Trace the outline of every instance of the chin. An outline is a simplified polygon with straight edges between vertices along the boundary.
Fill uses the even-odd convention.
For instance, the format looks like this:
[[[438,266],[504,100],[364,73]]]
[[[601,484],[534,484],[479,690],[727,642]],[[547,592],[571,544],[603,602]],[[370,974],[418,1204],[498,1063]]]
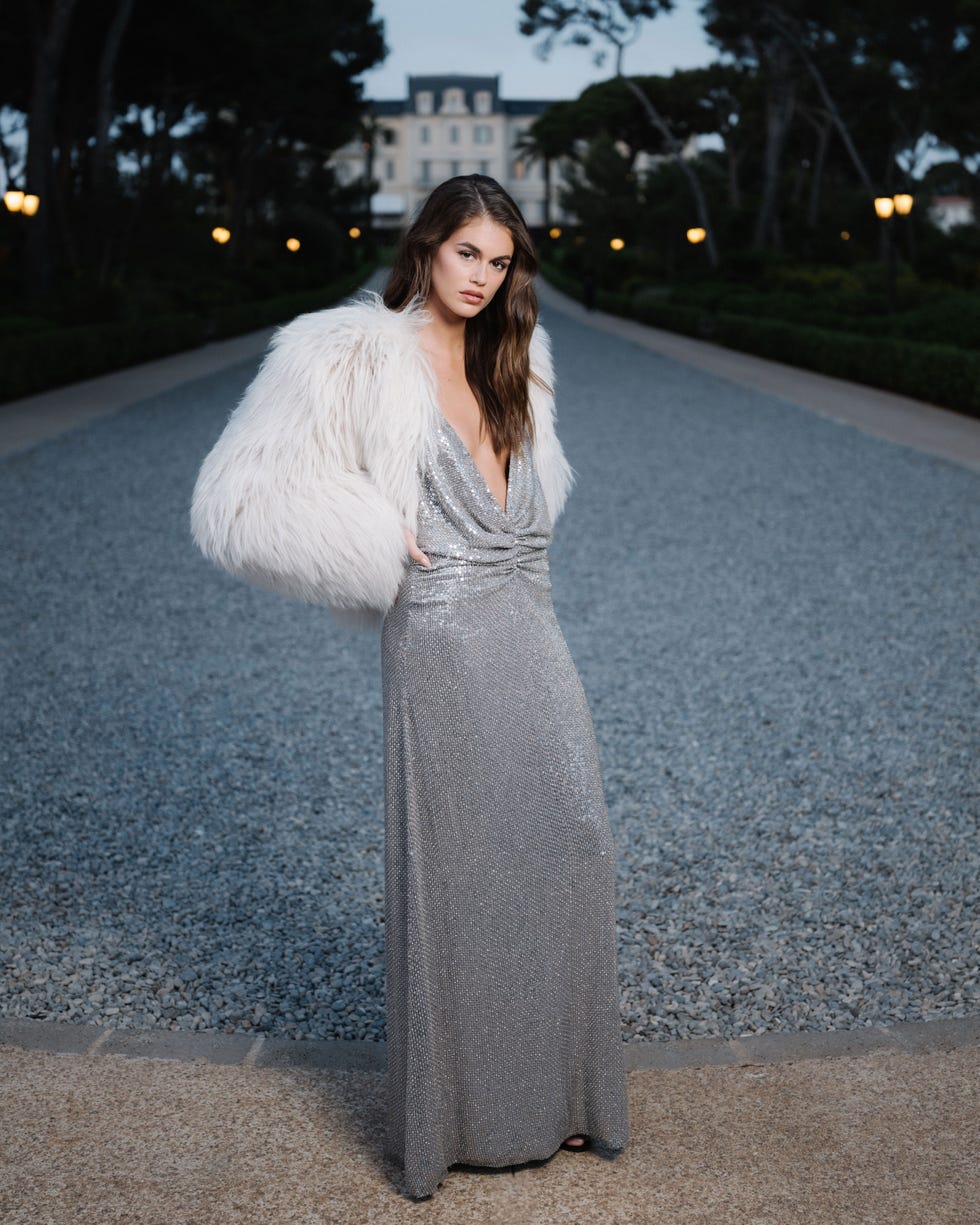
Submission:
[[[458,316],[464,318],[471,318],[480,313],[488,304],[486,300],[478,304],[474,303],[458,302],[453,304],[449,309]]]

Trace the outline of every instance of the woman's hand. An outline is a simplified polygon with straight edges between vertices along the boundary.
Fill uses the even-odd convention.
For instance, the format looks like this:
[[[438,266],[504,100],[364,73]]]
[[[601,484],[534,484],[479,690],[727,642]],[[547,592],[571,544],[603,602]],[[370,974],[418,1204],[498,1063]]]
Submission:
[[[420,563],[427,568],[431,568],[431,562],[427,555],[421,550],[417,544],[414,533],[407,526],[403,526],[403,531],[408,551],[413,560]]]

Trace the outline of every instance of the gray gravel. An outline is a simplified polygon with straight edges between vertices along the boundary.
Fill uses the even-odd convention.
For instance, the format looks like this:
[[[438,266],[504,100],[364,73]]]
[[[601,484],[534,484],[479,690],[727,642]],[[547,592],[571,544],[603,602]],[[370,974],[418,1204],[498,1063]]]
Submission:
[[[978,965],[976,477],[963,468],[881,441],[553,316],[563,441],[580,478],[551,550],[556,608],[592,703],[618,852],[624,1032],[632,1039],[831,1029],[971,1014],[979,1009]],[[243,366],[168,393],[0,464],[5,640],[2,788],[0,1015],[170,1029],[367,1039],[384,1037],[382,752],[378,637],[337,629],[326,613],[259,592],[213,570],[192,549],[186,513],[196,469],[252,372]]]

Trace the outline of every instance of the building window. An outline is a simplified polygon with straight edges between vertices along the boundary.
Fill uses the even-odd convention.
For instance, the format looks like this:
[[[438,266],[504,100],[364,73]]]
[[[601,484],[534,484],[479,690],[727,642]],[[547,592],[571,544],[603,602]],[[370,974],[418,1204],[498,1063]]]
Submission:
[[[486,159],[479,160],[479,173],[488,176],[491,174],[490,165],[490,161]]]
[[[453,177],[459,176],[461,172],[460,167],[460,160],[452,160],[450,163],[450,176]]]
[[[421,125],[419,129],[419,138],[421,143],[428,144],[430,141],[430,129],[429,125]]]
[[[459,144],[459,126],[454,124],[449,126],[449,143],[454,144]]]
[[[459,114],[465,112],[465,94],[463,90],[459,88],[450,88],[443,91],[442,112],[448,114]]]
[[[477,114],[483,115],[487,115],[491,113],[492,105],[492,95],[490,91],[477,91],[475,95],[475,110]]]
[[[395,168],[395,162],[391,159],[386,159],[386,178],[389,180],[394,180],[396,171]]]
[[[397,133],[394,129],[388,128],[384,128],[382,131],[382,140],[385,145],[390,146],[397,144]]]
[[[433,95],[431,91],[421,91],[416,94],[416,110],[418,114],[432,114],[433,110]]]
[[[523,159],[518,158],[514,161],[512,171],[513,177],[518,180],[524,179],[526,174],[526,165]]]
[[[493,128],[487,124],[476,124],[474,128],[474,143],[484,145],[492,143]]]
[[[431,183],[431,160],[425,159],[420,162],[420,181],[425,184]]]

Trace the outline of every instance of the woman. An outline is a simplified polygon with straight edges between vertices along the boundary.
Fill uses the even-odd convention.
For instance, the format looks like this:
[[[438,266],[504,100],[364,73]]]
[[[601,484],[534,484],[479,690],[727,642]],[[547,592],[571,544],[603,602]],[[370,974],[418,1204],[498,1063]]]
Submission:
[[[553,610],[546,549],[572,479],[555,432],[549,342],[537,319],[533,244],[515,203],[493,179],[469,174],[435,188],[405,236],[383,297],[300,317],[276,334],[271,352],[202,468],[194,494],[191,528],[201,549],[224,568],[274,590],[327,605],[345,621],[381,624],[385,760],[385,919],[388,1091],[386,1154],[402,1167],[408,1193],[429,1197],[453,1164],[499,1167],[550,1157],[559,1147],[620,1152],[627,1142],[627,1113],[617,981],[613,847],[588,704]]]

